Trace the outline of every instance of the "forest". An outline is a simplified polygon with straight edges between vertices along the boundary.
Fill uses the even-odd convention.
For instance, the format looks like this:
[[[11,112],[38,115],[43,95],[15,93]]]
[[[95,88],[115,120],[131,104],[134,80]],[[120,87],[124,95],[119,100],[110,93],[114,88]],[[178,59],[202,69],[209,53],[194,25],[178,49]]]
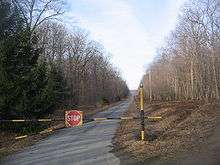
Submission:
[[[52,0],[1,0],[0,3],[0,119],[23,118],[36,118],[44,116],[51,113],[58,108],[71,108],[80,105],[94,105],[114,102],[126,97],[129,93],[129,90],[124,79],[122,77],[119,70],[110,62],[109,54],[101,44],[91,39],[88,33],[79,27],[71,28],[75,30],[70,30],[59,20],[64,11],[62,1]]]
[[[157,100],[161,101],[172,100],[203,100],[205,101],[216,100],[220,98],[220,2],[217,0],[191,0],[184,5],[181,10],[176,28],[172,31],[166,41],[165,46],[158,49],[156,58],[152,64],[147,69],[142,81],[144,86],[146,99],[150,101]]]

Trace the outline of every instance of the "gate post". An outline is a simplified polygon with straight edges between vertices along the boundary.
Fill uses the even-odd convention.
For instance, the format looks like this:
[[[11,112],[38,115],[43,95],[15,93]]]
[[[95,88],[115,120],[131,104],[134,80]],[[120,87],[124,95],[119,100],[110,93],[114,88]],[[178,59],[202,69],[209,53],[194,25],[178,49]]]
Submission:
[[[141,82],[140,87],[140,111],[141,125],[141,140],[143,141],[145,138],[145,132],[143,131],[145,131],[144,116],[144,104],[143,89],[143,85]]]

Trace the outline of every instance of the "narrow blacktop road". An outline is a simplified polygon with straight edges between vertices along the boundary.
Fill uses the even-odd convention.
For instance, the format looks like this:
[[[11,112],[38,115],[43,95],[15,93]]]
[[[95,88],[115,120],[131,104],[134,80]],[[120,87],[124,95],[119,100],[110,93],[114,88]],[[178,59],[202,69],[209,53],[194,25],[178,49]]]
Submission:
[[[83,126],[71,128],[67,128],[57,131],[51,135],[47,138],[26,149],[15,154],[7,157],[0,161],[0,164],[13,165],[61,165],[59,164],[68,165],[83,165],[92,164],[96,165],[98,164],[103,165],[108,164],[115,165],[120,164],[120,159],[115,156],[112,152],[113,146],[112,141],[115,134],[116,129],[119,123],[119,120],[109,120],[107,121],[96,121],[84,124]],[[127,109],[131,100],[126,100],[116,106],[112,107],[105,111],[97,113],[94,117],[118,117],[122,115]]]

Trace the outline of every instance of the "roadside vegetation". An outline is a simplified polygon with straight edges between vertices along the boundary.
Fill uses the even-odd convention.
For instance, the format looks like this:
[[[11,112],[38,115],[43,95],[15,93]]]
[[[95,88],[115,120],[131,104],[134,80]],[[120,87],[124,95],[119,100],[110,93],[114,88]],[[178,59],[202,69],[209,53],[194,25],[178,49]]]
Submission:
[[[210,155],[218,155],[218,151],[209,149],[212,145],[219,148],[219,135],[216,134],[220,127],[220,46],[220,3],[216,0],[191,0],[184,5],[180,14],[177,27],[170,35],[167,39],[166,45],[158,50],[158,54],[153,63],[147,69],[142,81],[144,87],[145,103],[144,111],[146,116],[161,116],[162,120],[152,121],[146,120],[145,124],[146,132],[146,141],[140,141],[140,121],[135,120],[123,121],[118,129],[116,137],[116,145],[119,151],[122,150],[128,152],[135,158],[148,164],[188,164],[183,162],[189,158],[193,159],[200,154],[202,155],[201,160],[210,161],[210,165],[214,162],[219,162],[218,158]],[[129,111],[124,115],[129,116],[139,116],[139,97],[136,96],[134,103],[131,105]],[[180,162],[178,156],[184,157]],[[197,156],[193,154],[194,151],[199,153]],[[211,142],[210,138],[215,140]],[[188,154],[187,157],[184,153]]]
[[[63,25],[51,19],[61,14],[62,6],[58,1],[30,1],[26,0],[18,1],[15,0],[9,1],[2,0],[1,3],[0,37],[0,79],[0,119],[6,119],[16,117],[33,118],[40,117],[52,112],[56,106],[63,105],[69,106],[86,105],[93,105],[99,102],[108,103],[116,101],[127,96],[128,92],[127,86],[117,70],[110,62],[106,51],[100,44],[90,39],[88,35],[84,31],[79,29],[72,32],[68,31]]]
[[[166,45],[158,50],[158,54],[155,60],[147,70],[145,75],[143,78],[143,83],[145,91],[145,98],[150,101],[155,100],[189,100],[194,99],[207,101],[220,98],[220,2],[217,0],[198,0],[194,1],[192,0],[183,6],[181,15],[179,17],[179,22],[176,28],[167,39]]]
[[[150,103],[146,103],[144,110],[146,116],[161,116],[163,119],[151,119],[145,120],[145,141],[140,141],[140,132],[141,124],[140,120],[134,120],[122,121],[117,131],[115,141],[115,152],[129,154],[131,158],[135,159],[143,164],[179,164],[177,163],[188,164],[186,160],[193,159],[207,162],[219,162],[218,151],[211,148],[219,148],[219,139],[220,119],[220,103],[218,102],[207,103],[200,101],[172,101],[160,102],[155,101]],[[138,116],[140,110],[136,108],[135,102],[130,106],[128,111],[123,115],[128,116]]]
[[[124,98],[129,94],[129,90],[119,71],[111,64],[108,52],[104,48],[101,44],[91,39],[87,32],[79,27],[69,29],[61,22],[64,6],[65,5],[62,1],[52,0],[1,0],[0,3],[0,120],[7,119],[32,119],[46,117],[50,117],[56,114],[64,115],[63,110],[86,106],[101,106],[118,101]],[[17,124],[5,123],[1,123],[1,139],[8,139],[7,133],[16,133],[23,134],[37,132],[47,127],[47,124],[31,123]]]

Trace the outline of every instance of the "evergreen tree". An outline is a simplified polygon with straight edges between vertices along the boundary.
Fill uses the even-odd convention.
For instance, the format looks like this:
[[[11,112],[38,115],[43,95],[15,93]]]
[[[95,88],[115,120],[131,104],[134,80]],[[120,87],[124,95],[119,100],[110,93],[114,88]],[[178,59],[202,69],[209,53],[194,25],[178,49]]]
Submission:
[[[37,117],[43,114],[48,113],[48,109],[52,107],[55,102],[53,90],[53,85],[50,87],[53,80],[49,80],[47,72],[47,64],[43,62],[38,63],[38,59],[40,54],[40,50],[36,48],[37,40],[37,36],[33,35],[31,36],[27,28],[25,28],[23,19],[20,16],[19,12],[16,7],[9,3],[2,3],[1,21],[1,29],[0,52],[0,112],[1,118],[19,117],[24,117],[28,118]]]
[[[20,17],[18,9],[9,2],[7,1],[1,1],[0,24],[0,37],[1,35],[0,42],[0,103],[1,117],[6,116],[16,115],[16,110],[17,101],[19,100],[21,88],[19,86],[23,77],[18,77],[26,71],[24,57],[22,54],[21,47],[23,43],[22,41],[23,39],[22,33],[24,32],[23,29],[22,18]],[[18,65],[22,60],[22,64]]]

